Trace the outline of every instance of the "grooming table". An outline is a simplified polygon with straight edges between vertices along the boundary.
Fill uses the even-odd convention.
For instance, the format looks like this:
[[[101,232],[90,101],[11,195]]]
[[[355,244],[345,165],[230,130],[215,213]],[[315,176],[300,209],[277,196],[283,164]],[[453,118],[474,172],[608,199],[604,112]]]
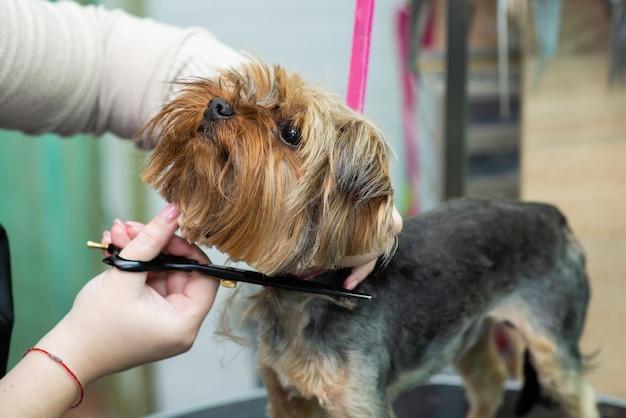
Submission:
[[[397,418],[464,418],[467,411],[467,404],[464,397],[464,391],[457,376],[436,376],[430,384],[424,385],[406,392],[397,398],[393,405]],[[265,412],[267,401],[265,391],[260,390],[240,398],[189,409],[185,411],[155,414],[147,418],[266,418]],[[600,396],[600,410],[604,418],[626,418],[626,401],[614,398]],[[513,384],[507,386],[504,402],[496,418],[514,418],[514,407],[518,397],[518,385]],[[526,418],[563,418],[563,413],[559,408],[551,409],[538,405]]]

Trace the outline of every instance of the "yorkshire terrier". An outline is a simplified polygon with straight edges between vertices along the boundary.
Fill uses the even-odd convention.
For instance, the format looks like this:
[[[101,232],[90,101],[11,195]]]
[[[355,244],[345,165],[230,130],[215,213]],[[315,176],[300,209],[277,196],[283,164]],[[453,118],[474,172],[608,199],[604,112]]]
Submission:
[[[450,362],[464,380],[469,404],[469,417],[493,417],[500,403],[507,374],[491,334],[496,324],[504,323],[518,330],[527,346],[527,372],[518,412],[527,413],[535,400],[547,398],[559,403],[570,417],[599,418],[594,392],[583,377],[584,365],[578,344],[590,295],[583,253],[560,211],[550,205],[491,199],[461,199],[404,222],[404,231],[397,236],[393,228],[393,190],[389,173],[390,150],[379,130],[363,116],[351,110],[335,94],[307,83],[301,76],[254,59],[240,68],[222,72],[216,79],[200,79],[184,83],[181,92],[146,127],[141,138],[156,141],[143,176],[167,200],[181,206],[181,233],[190,241],[214,247],[266,274],[291,274],[340,287],[348,272],[340,267],[342,258],[365,253],[382,254],[374,271],[357,289],[374,296],[372,300],[348,300],[265,287],[251,298],[250,311],[259,323],[258,365],[269,397],[268,413],[273,418],[312,417],[322,413],[331,418],[394,417],[391,401],[403,390],[423,382]]]

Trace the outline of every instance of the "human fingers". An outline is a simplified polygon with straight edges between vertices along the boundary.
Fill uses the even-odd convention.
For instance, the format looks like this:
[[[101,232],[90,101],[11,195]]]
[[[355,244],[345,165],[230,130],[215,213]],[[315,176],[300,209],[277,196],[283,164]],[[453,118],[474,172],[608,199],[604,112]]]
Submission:
[[[374,259],[364,264],[353,267],[351,272],[349,276],[345,279],[343,286],[345,289],[352,290],[355,288],[374,270],[377,260],[375,257]]]
[[[110,231],[104,231],[102,235],[101,242],[104,246],[107,246],[112,243],[112,240]],[[102,251],[104,256],[106,256],[110,255],[106,249],[103,249]]]
[[[381,254],[365,254],[346,257],[342,263],[343,266],[352,267],[351,273],[344,282],[344,288],[351,290],[355,288],[361,282],[374,270],[377,259]],[[394,204],[392,213],[394,233],[399,234],[403,227],[403,221],[401,216]]]
[[[118,219],[115,219],[110,231],[110,242],[114,245],[119,248],[123,248],[135,237],[130,235],[128,230],[123,222]]]
[[[159,273],[149,273],[147,277],[146,284],[153,288],[158,294],[165,298],[173,294],[182,294],[189,280],[189,273],[163,272]],[[209,259],[200,248],[194,245],[190,244],[184,239],[178,236],[174,235],[162,251],[169,254],[185,257],[196,261],[203,264],[211,263]],[[114,226],[117,233],[117,229],[123,229],[130,239],[134,239],[146,228],[145,224],[134,221],[127,221],[121,225],[116,222]]]
[[[403,221],[402,217],[397,209],[394,203],[392,216],[393,220],[394,231],[397,235],[398,234],[400,233],[403,227]]]
[[[184,312],[187,319],[195,318],[194,322],[199,326],[212,307],[216,295],[219,287],[219,280],[215,278],[196,272],[187,275],[184,279],[181,275],[177,281],[175,277],[171,277],[173,280],[168,283],[168,292],[165,297],[169,304],[179,312]]]
[[[130,237],[133,238],[138,235],[141,230],[147,226],[143,223],[134,221],[125,221],[124,225]]]
[[[138,233],[123,249],[120,253],[121,257],[132,260],[147,261],[154,259],[167,245],[173,237],[178,228],[177,219],[180,212],[178,206],[174,204],[169,204]]]
[[[104,231],[102,236],[101,243],[105,246],[112,244],[119,248],[124,248],[138,233],[131,234],[129,230],[126,226],[126,224],[122,223],[119,219],[115,219],[110,231]],[[111,255],[107,249],[103,249],[103,254],[107,256]]]
[[[163,250],[169,254],[185,257],[192,259],[200,263],[205,264],[210,263],[210,259],[208,257],[198,246],[191,244],[185,239],[179,236],[174,236]],[[125,225],[130,236],[133,237],[137,235],[146,225],[132,221],[127,221]]]
[[[175,293],[183,294],[189,281],[189,273],[182,273],[169,272],[156,274],[154,273],[149,274],[148,278],[146,283],[159,293],[163,298]],[[198,246],[188,243],[184,238],[174,235],[166,246],[163,251],[169,254],[185,257],[196,261],[202,264],[207,264],[211,261]],[[133,221],[126,221],[124,225],[129,237],[134,239],[147,225]]]

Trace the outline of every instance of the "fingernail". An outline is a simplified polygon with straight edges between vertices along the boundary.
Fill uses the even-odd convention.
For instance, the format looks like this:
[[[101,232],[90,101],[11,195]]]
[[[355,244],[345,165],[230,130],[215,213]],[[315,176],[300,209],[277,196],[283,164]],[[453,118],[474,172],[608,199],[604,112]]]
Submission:
[[[355,290],[353,289],[357,286],[358,282],[354,280],[346,280],[344,283],[344,288],[347,290]]]
[[[159,218],[167,222],[167,223],[171,223],[176,221],[180,212],[179,208],[176,204],[170,203],[158,214]]]
[[[114,226],[117,226],[121,228],[124,228],[124,226],[123,222],[119,219],[115,219],[113,223],[114,223]]]
[[[107,244],[111,242],[111,235],[109,231],[104,231],[103,233],[101,242]]]

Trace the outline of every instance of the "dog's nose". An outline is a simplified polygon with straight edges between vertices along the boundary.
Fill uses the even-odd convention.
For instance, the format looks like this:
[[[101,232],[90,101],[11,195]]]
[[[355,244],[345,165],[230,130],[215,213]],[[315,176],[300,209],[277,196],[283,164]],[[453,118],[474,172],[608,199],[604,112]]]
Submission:
[[[220,120],[227,119],[234,115],[234,111],[232,107],[228,102],[221,98],[217,97],[211,99],[208,103],[207,109],[204,112],[205,118],[211,121],[215,121]]]

